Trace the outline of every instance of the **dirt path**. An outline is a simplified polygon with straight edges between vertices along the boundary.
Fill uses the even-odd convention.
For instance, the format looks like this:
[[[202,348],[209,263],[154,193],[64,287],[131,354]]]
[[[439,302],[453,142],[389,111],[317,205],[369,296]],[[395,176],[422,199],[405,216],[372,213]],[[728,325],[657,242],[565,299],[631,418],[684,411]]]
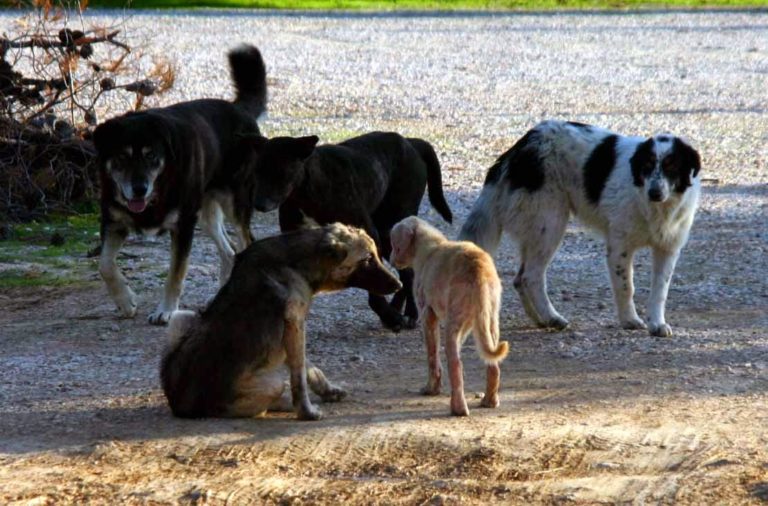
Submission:
[[[664,340],[615,328],[599,242],[573,226],[551,272],[550,285],[558,304],[571,319],[572,329],[557,334],[529,328],[513,290],[506,290],[503,331],[513,350],[503,367],[502,406],[495,411],[479,409],[475,393],[483,390],[482,366],[469,347],[464,351],[471,418],[448,417],[448,395],[428,399],[417,394],[426,374],[421,338],[415,331],[394,335],[381,330],[358,291],[317,299],[309,325],[309,354],[327,373],[350,390],[350,398],[339,404],[324,405],[326,420],[302,424],[280,413],[261,420],[182,421],[171,418],[158,387],[157,364],[164,338],[162,329],[151,327],[141,318],[131,321],[117,319],[100,283],[77,289],[4,291],[1,329],[0,502],[18,501],[39,504],[69,502],[290,502],[432,504],[506,502],[612,502],[746,503],[768,498],[768,460],[766,426],[768,295],[765,279],[766,234],[759,215],[728,214],[732,199],[765,210],[767,193],[734,188],[710,190],[673,285],[668,314],[676,336]],[[167,256],[166,242],[134,241],[128,249],[139,258],[122,262],[141,295],[144,315],[153,303]],[[205,238],[197,243],[184,302],[192,306],[202,303],[212,293],[216,271],[212,245]],[[506,247],[499,261],[505,287],[511,287],[513,265]],[[639,287],[647,286],[647,258],[638,260]],[[257,235],[268,233],[274,226],[269,217],[256,227]],[[452,193],[454,208],[463,199]]]

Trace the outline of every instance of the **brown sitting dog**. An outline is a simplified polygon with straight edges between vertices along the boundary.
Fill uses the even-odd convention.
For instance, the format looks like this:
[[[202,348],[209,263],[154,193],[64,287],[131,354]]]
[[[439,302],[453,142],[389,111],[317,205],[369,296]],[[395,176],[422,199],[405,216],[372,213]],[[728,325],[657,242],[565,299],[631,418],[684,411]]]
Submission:
[[[282,398],[284,387],[283,364],[289,367],[293,409],[301,420],[317,420],[323,415],[309,400],[307,385],[325,401],[339,401],[346,393],[328,382],[320,370],[307,364],[305,357],[305,321],[313,296],[318,293],[357,287],[382,295],[393,293],[403,287],[379,260],[375,243],[363,230],[339,224],[319,228],[305,229],[257,241],[237,256],[231,276],[209,305],[199,314],[188,311],[176,311],[171,320],[169,330],[172,342],[164,353],[160,371],[163,388],[174,415],[187,418],[208,417],[248,417],[261,415]]]
[[[439,395],[441,384],[441,367],[438,355],[439,337],[439,320],[444,322],[447,335],[446,348],[451,385],[451,413],[458,416],[467,416],[469,412],[463,390],[463,368],[460,357],[460,348],[469,331],[473,332],[479,354],[487,363],[487,387],[481,406],[494,408],[499,405],[498,392],[500,380],[499,362],[508,354],[508,342],[499,340],[499,312],[501,293],[501,285],[492,258],[484,251],[472,243],[448,241],[437,229],[413,215],[401,221],[392,228],[391,235],[392,250],[391,263],[398,269],[412,267],[415,273],[414,290],[427,349],[429,369],[428,383],[421,392],[426,395]]]

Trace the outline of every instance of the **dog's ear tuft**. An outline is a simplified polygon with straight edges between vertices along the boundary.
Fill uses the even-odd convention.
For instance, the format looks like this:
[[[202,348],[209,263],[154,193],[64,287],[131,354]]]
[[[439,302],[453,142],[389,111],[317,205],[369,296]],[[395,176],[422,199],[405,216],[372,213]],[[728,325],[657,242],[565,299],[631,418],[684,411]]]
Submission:
[[[311,136],[301,137],[295,138],[296,155],[299,159],[304,160],[308,158],[313,152],[319,140],[317,136],[313,135]]]

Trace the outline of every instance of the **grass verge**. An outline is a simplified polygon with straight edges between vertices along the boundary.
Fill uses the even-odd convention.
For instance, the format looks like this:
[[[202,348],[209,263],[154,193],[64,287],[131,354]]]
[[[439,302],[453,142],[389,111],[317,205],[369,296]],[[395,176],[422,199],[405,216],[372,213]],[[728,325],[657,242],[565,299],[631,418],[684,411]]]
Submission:
[[[92,7],[135,8],[244,8],[267,9],[324,10],[359,10],[382,11],[405,10],[509,10],[602,9],[681,8],[733,7],[767,7],[766,0],[444,0],[440,1],[430,0],[130,0],[91,0],[88,5]]]
[[[92,268],[92,262],[86,261],[86,255],[89,250],[98,244],[98,234],[99,222],[97,213],[63,217],[53,217],[49,222],[34,222],[8,226],[5,230],[6,239],[0,242],[0,289],[29,286],[60,286],[83,281],[85,272]]]

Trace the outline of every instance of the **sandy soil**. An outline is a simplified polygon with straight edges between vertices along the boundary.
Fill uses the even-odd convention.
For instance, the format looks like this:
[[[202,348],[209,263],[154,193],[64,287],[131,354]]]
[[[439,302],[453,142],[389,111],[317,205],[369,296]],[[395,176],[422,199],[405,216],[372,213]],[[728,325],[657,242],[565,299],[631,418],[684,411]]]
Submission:
[[[79,260],[92,268],[83,286],[0,290],[0,503],[39,504],[79,503],[322,504],[650,503],[745,504],[768,500],[768,330],[766,132],[764,91],[746,85],[741,109],[680,113],[680,130],[731,130],[720,144],[704,134],[707,182],[700,213],[673,280],[667,312],[675,336],[655,339],[640,331],[623,331],[615,324],[601,241],[574,223],[550,271],[549,284],[554,304],[573,324],[564,332],[545,332],[531,327],[512,288],[516,254],[506,243],[497,258],[505,289],[502,332],[512,351],[502,367],[501,407],[493,411],[478,408],[484,370],[469,342],[464,351],[470,418],[449,417],[447,394],[426,398],[417,394],[426,378],[425,352],[417,330],[394,334],[383,331],[358,290],[316,299],[308,325],[310,358],[351,393],[342,403],[321,405],[327,417],[319,422],[297,422],[288,414],[269,414],[265,419],[185,421],[172,418],[158,385],[157,368],[165,330],[148,325],[144,319],[157,300],[168,261],[167,239],[132,239],[120,261],[142,303],[136,320],[118,319],[90,259]],[[524,118],[467,116],[434,127],[445,168],[447,194],[458,219],[450,228],[424,205],[422,215],[455,235],[477,193],[485,166],[538,116]],[[667,21],[709,41],[727,30],[736,68],[766,70],[768,46],[755,35],[765,24],[765,14],[707,14],[615,18],[620,26],[639,23],[655,34]],[[215,292],[217,263],[212,242],[203,237],[196,241],[183,304],[196,308]],[[293,107],[314,94],[295,82],[312,82],[313,75],[281,73],[278,61],[272,123],[264,123],[273,131],[290,122]],[[325,35],[350,21],[340,18],[255,17],[267,24],[283,22],[286,35],[314,28],[312,44],[336,40]],[[607,20],[570,15],[550,18],[512,18],[520,23],[600,25]],[[641,309],[648,294],[649,256],[642,254],[636,259],[637,300]],[[631,110],[616,116],[567,104],[564,109],[599,116],[589,120],[612,126],[633,120]],[[649,107],[641,116],[653,128],[665,126],[671,114]],[[258,237],[276,232],[274,216],[258,216],[253,228]],[[344,121],[358,121],[355,111],[339,115],[318,99],[314,112]],[[447,18],[413,30],[420,37],[444,37],[433,25],[454,23]],[[401,111],[392,114],[412,133],[422,124]],[[481,17],[459,21],[482,32],[491,21]],[[589,86],[561,91],[566,102]],[[367,122],[380,110],[370,105],[359,121]],[[599,27],[584,31],[586,39],[602,36]],[[652,87],[667,78],[648,72]],[[195,15],[190,23],[222,22]],[[295,118],[308,129],[319,120]],[[509,136],[493,128],[504,119]],[[693,85],[703,87],[707,78],[701,73]],[[544,69],[537,78],[546,79],[553,69]],[[735,170],[733,153],[745,171]],[[535,96],[520,88],[517,97]],[[298,97],[289,105],[288,89]],[[388,26],[398,19],[376,20]]]

